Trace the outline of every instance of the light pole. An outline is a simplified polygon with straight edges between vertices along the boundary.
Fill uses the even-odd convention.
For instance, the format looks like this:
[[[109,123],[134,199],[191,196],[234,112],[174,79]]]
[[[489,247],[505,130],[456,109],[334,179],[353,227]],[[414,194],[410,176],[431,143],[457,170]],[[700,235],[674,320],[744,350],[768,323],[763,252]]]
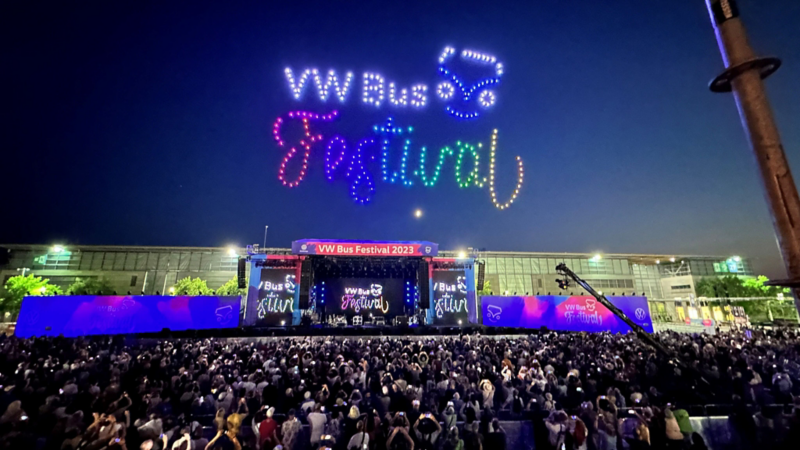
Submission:
[[[32,270],[29,268],[24,267],[22,268],[17,268],[16,270],[21,272],[21,276],[24,277],[25,277],[26,272]]]
[[[769,206],[772,220],[789,279],[773,282],[773,284],[791,287],[795,298],[795,305],[800,311],[800,200],[780,138],[762,81],[776,71],[781,65],[780,59],[773,57],[758,57],[750,46],[744,26],[739,16],[739,11],[735,0],[705,0],[726,70],[710,83],[711,92],[733,92],[743,126],[760,171],[765,198]]]
[[[265,226],[264,240],[264,244],[263,247],[265,250],[266,252],[266,244],[267,238],[268,226],[269,225]]]

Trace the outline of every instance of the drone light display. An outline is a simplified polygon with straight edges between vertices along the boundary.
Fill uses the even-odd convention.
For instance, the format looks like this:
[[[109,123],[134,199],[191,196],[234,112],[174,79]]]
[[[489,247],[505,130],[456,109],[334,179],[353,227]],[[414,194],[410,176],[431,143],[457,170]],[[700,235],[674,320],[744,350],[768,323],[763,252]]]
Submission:
[[[305,178],[313,153],[324,153],[324,174],[328,181],[336,181],[337,173],[348,182],[351,197],[358,205],[372,202],[376,192],[376,181],[408,187],[419,185],[428,188],[435,186],[448,159],[454,159],[455,182],[461,188],[483,188],[487,185],[493,205],[500,210],[508,209],[520,193],[524,172],[521,157],[516,157],[516,186],[507,201],[498,200],[496,167],[498,148],[498,129],[488,132],[490,145],[455,140],[454,145],[443,146],[434,152],[433,161],[428,162],[428,149],[414,141],[413,126],[399,126],[391,115],[382,124],[370,126],[372,134],[356,140],[348,140],[337,134],[326,135],[320,131],[325,123],[333,123],[340,115],[340,110],[329,110],[325,114],[299,109],[277,117],[273,125],[273,135],[278,147],[287,149],[279,168],[278,178],[285,187],[297,187]],[[367,71],[361,75],[361,105],[372,110],[421,111],[434,104],[441,104],[448,115],[460,120],[473,121],[482,117],[499,102],[497,89],[505,68],[495,55],[467,49],[458,52],[452,47],[445,47],[439,56],[437,70],[440,80],[432,90],[424,83],[403,85],[377,72]],[[350,91],[356,89],[354,72],[331,69],[324,73],[315,67],[298,70],[286,67],[284,73],[291,97],[298,102],[308,100],[311,89],[316,89],[315,101],[345,105],[352,96]],[[465,64],[488,68],[492,74],[470,84],[452,65],[458,57]],[[284,128],[290,124],[302,130],[302,136],[290,142]],[[374,175],[370,169],[373,161],[377,161],[381,171]],[[488,150],[487,158],[479,157],[484,148]],[[428,98],[429,91],[435,95],[432,101]],[[481,161],[489,162],[482,167]]]

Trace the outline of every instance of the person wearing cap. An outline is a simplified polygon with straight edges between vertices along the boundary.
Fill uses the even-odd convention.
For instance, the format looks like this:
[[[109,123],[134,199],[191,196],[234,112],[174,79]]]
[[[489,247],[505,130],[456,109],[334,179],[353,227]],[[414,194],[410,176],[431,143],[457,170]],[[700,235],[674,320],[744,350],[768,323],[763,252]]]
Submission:
[[[266,411],[266,418],[258,425],[259,443],[260,448],[269,448],[280,443],[277,433],[278,424],[273,417],[275,410],[274,408],[268,408]],[[262,409],[267,408],[265,405]]]
[[[307,391],[303,393],[304,401],[299,408],[307,414],[315,408],[315,402],[311,395],[311,391]]]

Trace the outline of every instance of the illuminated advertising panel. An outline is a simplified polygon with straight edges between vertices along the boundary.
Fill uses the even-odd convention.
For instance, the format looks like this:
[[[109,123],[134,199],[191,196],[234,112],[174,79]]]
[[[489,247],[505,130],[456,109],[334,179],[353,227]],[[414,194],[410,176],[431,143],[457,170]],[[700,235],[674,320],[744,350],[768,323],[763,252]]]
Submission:
[[[335,240],[306,239],[292,242],[292,250],[293,254],[306,255],[349,256],[376,256],[380,257],[397,256],[436,256],[438,252],[438,244],[421,241],[406,242],[380,241],[357,241]]]
[[[267,268],[261,270],[261,280],[259,285],[257,302],[255,306],[257,313],[256,325],[265,326],[282,326],[291,324],[296,290],[296,269],[279,269]]]
[[[550,330],[625,333],[631,330],[629,326],[593,297],[589,296],[482,296],[481,305],[484,326],[535,328],[546,327]],[[641,326],[648,332],[653,333],[653,326],[646,297],[633,297],[612,296],[607,299],[622,311],[635,323]]]
[[[392,316],[403,314],[404,310],[403,299],[403,280],[399,278],[341,278],[326,280],[324,287],[326,302],[326,310],[329,314],[351,316],[357,315],[372,316]]]
[[[464,270],[437,270],[433,272],[433,290],[432,294],[433,304],[433,325],[460,325],[468,323],[468,307],[466,277]]]

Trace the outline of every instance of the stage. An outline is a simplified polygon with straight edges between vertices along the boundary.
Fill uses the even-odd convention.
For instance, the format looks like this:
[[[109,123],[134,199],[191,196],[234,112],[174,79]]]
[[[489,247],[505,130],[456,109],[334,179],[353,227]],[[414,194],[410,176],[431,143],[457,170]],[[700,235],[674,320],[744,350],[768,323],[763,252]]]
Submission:
[[[292,255],[270,255],[253,252],[248,256],[249,272],[247,299],[243,306],[243,325],[248,327],[327,326],[338,328],[358,327],[453,326],[464,326],[478,323],[478,310],[475,292],[474,260],[470,257],[455,259],[438,257],[438,244],[422,241],[406,242],[322,240],[308,239],[292,242]]]

